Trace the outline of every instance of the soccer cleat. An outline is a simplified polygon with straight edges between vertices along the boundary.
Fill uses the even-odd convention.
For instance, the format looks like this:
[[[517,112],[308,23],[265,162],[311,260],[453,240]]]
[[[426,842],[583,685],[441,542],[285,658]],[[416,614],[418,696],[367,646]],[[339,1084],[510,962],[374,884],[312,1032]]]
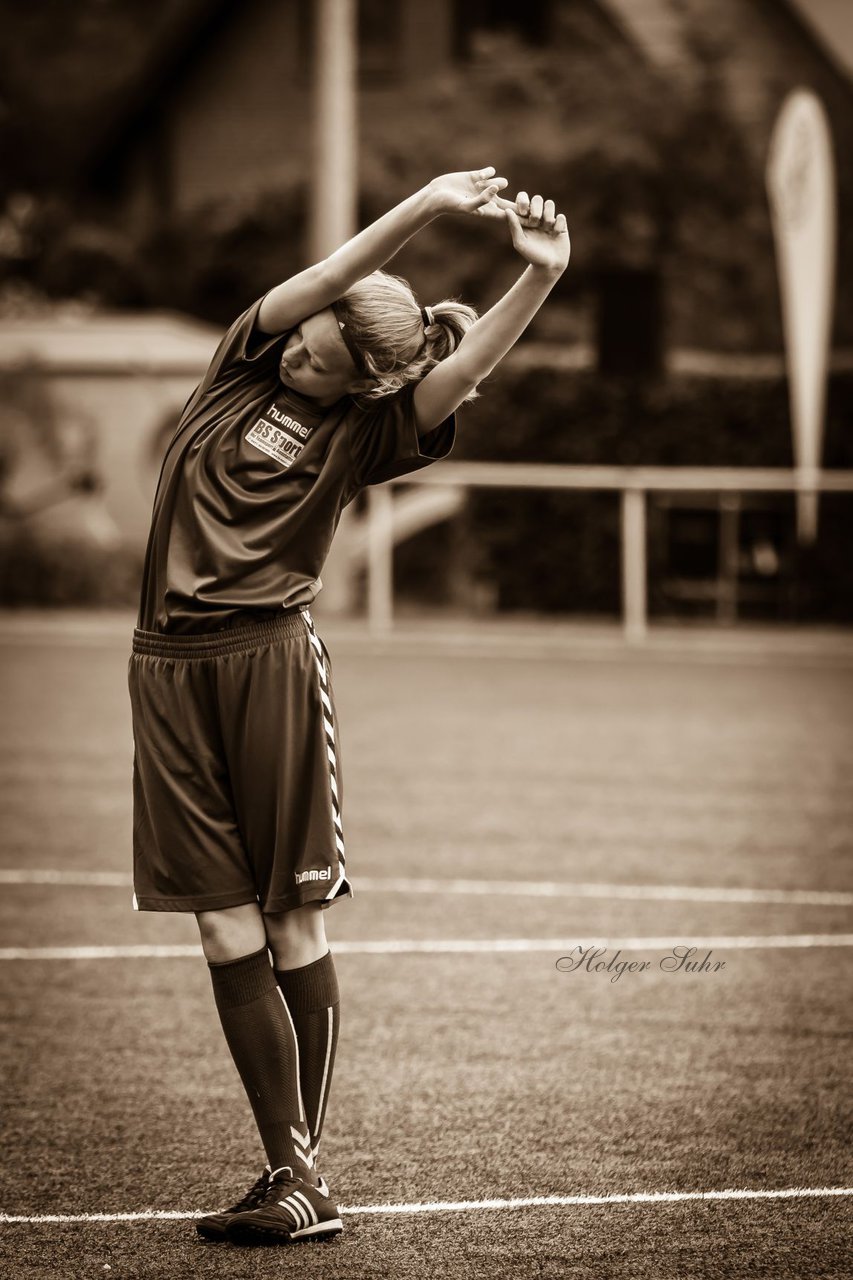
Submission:
[[[323,1179],[317,1187],[299,1178],[289,1166],[276,1171],[261,1204],[257,1207],[229,1218],[226,1230],[226,1239],[241,1244],[284,1244],[302,1241],[330,1239],[341,1232],[343,1228],[337,1208],[328,1195],[328,1188]]]
[[[203,1217],[196,1223],[196,1229],[200,1235],[208,1239],[225,1240],[227,1225],[233,1216],[257,1208],[263,1201],[270,1186],[271,1176],[269,1167],[266,1167],[253,1186],[241,1200],[229,1209]]]
[[[225,1240],[227,1224],[235,1214],[252,1210],[260,1205],[270,1185],[270,1169],[266,1167],[254,1185],[239,1203],[227,1210],[202,1217],[196,1225],[198,1233],[208,1239]],[[329,1189],[323,1177],[317,1174],[317,1187],[323,1197],[329,1197]]]

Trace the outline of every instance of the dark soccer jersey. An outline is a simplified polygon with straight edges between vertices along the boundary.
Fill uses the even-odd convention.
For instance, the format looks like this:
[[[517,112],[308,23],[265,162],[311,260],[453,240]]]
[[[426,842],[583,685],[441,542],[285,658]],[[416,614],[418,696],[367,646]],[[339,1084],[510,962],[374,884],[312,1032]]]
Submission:
[[[173,634],[218,630],[251,610],[271,610],[311,601],[320,589],[319,577],[342,511],[363,487],[409,473],[449,454],[456,436],[454,415],[430,433],[418,437],[412,399],[414,384],[364,410],[347,397],[327,409],[283,386],[277,372],[286,335],[266,336],[254,329],[260,299],[233,323],[218,348],[204,378],[186,406],[165,455],[155,497],[143,577],[138,627]]]

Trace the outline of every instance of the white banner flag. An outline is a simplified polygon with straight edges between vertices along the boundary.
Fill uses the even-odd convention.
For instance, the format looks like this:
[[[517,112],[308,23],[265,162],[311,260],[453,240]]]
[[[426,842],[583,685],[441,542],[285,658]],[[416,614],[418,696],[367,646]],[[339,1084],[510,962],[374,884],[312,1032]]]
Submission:
[[[780,287],[795,465],[798,475],[797,524],[800,542],[814,542],[817,532],[817,494],[813,482],[821,464],[828,354],[831,331],[836,244],[836,202],[835,175],[829,124],[821,102],[813,92],[799,88],[788,95],[780,111],[772,135],[766,173]]]

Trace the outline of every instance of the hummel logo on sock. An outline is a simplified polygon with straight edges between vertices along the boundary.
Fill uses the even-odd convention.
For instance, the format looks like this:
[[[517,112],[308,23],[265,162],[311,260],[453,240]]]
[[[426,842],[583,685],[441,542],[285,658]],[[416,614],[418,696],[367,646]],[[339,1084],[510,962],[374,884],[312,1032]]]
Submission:
[[[311,1147],[311,1141],[310,1132],[303,1136],[303,1134],[291,1124],[290,1130],[294,1141],[294,1149],[298,1159],[309,1169],[313,1169],[314,1165]]]

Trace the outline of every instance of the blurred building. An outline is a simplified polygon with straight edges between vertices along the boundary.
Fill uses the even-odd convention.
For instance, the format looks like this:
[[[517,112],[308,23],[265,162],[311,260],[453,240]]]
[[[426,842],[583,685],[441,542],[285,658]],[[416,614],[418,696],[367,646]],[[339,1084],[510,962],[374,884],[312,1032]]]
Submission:
[[[853,151],[853,5],[832,0],[359,0],[358,7],[359,107],[363,213],[374,212],[370,199],[423,180],[433,160],[449,168],[490,159],[537,182],[561,181],[573,235],[573,262],[519,358],[554,371],[597,369],[607,380],[694,376],[778,381],[781,359],[778,292],[762,175],[772,126],[784,96],[798,84],[815,89],[828,111],[838,161]],[[80,216],[103,220],[127,246],[144,246],[165,229],[210,227],[216,241],[218,209],[232,210],[218,251],[232,273],[224,281],[211,269],[211,286],[166,301],[223,322],[283,268],[300,265],[301,250],[288,243],[280,259],[253,260],[256,224],[233,220],[234,205],[251,210],[273,192],[304,192],[311,166],[312,0],[162,0],[102,93],[93,80],[84,127],[69,126],[58,148],[6,147],[6,182],[49,192],[62,189]],[[215,329],[154,314],[144,320],[114,316],[85,322],[78,335],[79,372],[66,361],[70,334],[47,320],[24,335],[32,359],[49,372],[48,388],[59,413],[75,405],[98,439],[105,508],[134,541],[140,536],[156,478],[152,458],[214,345]],[[453,240],[433,242],[432,257],[406,262],[438,291],[474,293],[485,278],[494,293],[515,268],[507,253],[503,279],[456,229]],[[853,342],[853,169],[839,162],[839,264],[832,368],[848,369]],[[60,293],[65,270],[74,290],[97,278],[97,253],[120,262],[105,233],[74,230],[48,249]],[[33,104],[51,91],[50,65],[40,85],[6,51],[2,92]],[[525,74],[556,68],[563,119],[550,109],[539,80],[525,93]],[[0,368],[20,365],[22,346],[9,330],[0,333]],[[297,216],[281,230],[284,239],[302,234]],[[130,288],[121,300],[139,305],[147,295]],[[490,74],[482,79],[482,50],[492,49]],[[60,121],[55,103],[44,119]],[[679,460],[662,447],[659,461]]]
[[[370,183],[375,155],[407,172],[406,147],[424,144],[413,116],[433,111],[436,134],[460,166],[469,153],[528,157],[533,178],[549,152],[560,156],[578,247],[567,292],[591,299],[603,369],[614,372],[661,367],[666,344],[759,350],[778,345],[776,288],[762,173],[772,126],[784,95],[796,84],[814,88],[827,108],[839,157],[853,151],[853,93],[850,18],[828,0],[482,0],[359,0],[360,142],[363,178]],[[221,0],[202,4],[184,0],[96,125],[78,159],[76,182],[139,233],[225,199],[245,202],[277,189],[298,191],[311,171],[312,5],[306,0]],[[509,33],[520,50],[547,51],[561,69],[570,100],[561,140],[550,138],[533,118],[520,113],[515,137],[511,117],[495,113],[492,131],[463,104],[454,120],[451,73],[464,72],[483,39]],[[685,153],[661,154],[656,125],[693,112],[695,135],[683,145],[707,152],[707,181],[732,188],[727,208],[710,209],[699,176],[688,174],[681,192],[674,175]],[[841,166],[840,280],[853,276],[853,181]],[[846,290],[838,297],[839,342],[853,344],[853,299]],[[448,102],[440,105],[435,95],[446,80]],[[724,246],[739,237],[742,253]]]
[[[358,0],[360,83],[364,151],[370,152],[371,130],[380,117],[394,116],[416,81],[440,78],[444,70],[465,61],[479,31],[511,30],[523,41],[606,64],[600,50],[607,44],[621,45],[633,56],[635,76],[650,73],[663,78],[671,96],[687,101],[707,69],[699,48],[713,46],[719,57],[720,87],[760,165],[764,160],[770,129],[783,94],[794,84],[809,85],[820,94],[839,127],[853,108],[853,36],[842,6],[814,0],[524,0],[430,0]],[[221,0],[184,6],[182,16],[161,36],[96,139],[85,162],[90,180],[140,218],[189,208],[237,187],[260,190],[304,174],[310,162],[311,126],[312,5],[303,0]],[[586,40],[581,50],[567,46],[573,24],[582,22]]]
[[[29,521],[42,533],[71,538],[77,533],[117,545],[143,546],[150,522],[152,498],[163,454],[188,395],[204,373],[220,337],[218,329],[183,316],[106,314],[59,315],[25,320],[0,320],[0,373],[5,391],[0,416],[4,440],[3,496],[6,519],[13,520],[17,511],[34,511]],[[80,499],[77,478],[90,474],[90,497]],[[37,415],[30,409],[33,390],[38,397]]]

